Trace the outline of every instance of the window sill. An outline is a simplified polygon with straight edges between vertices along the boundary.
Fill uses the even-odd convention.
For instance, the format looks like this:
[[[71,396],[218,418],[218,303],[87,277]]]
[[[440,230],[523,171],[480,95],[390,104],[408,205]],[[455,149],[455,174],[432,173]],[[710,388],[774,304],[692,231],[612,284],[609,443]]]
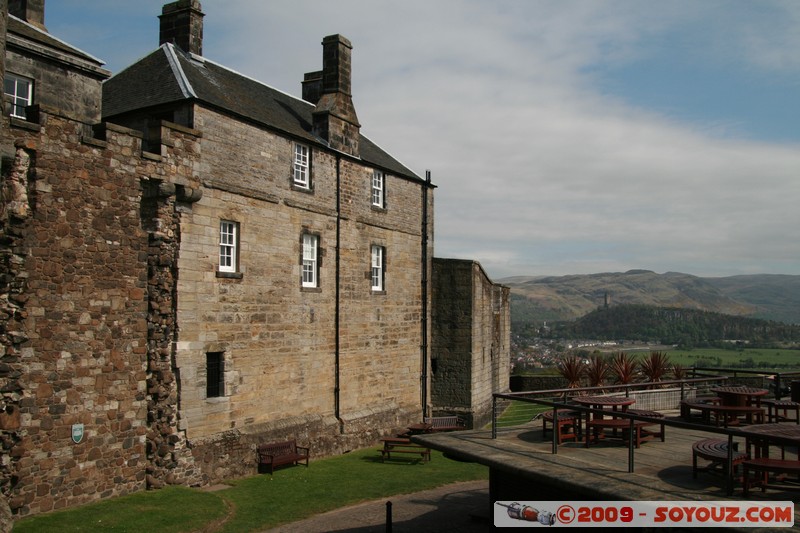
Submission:
[[[16,127],[27,130],[36,132],[40,132],[42,128],[40,124],[16,117],[10,117],[10,125]]]
[[[383,213],[387,212],[387,210],[386,206],[380,206],[373,204],[371,204],[371,210],[377,212]]]
[[[291,190],[307,194],[313,194],[314,192],[313,188],[309,186],[303,186],[293,182],[291,185]]]
[[[301,287],[301,292],[316,293],[321,293],[322,289],[319,287]]]
[[[206,397],[206,402],[213,403],[225,403],[229,402],[229,398],[226,396],[217,396],[213,397]]]
[[[243,272],[227,272],[217,271],[215,274],[217,278],[224,279],[243,279]]]
[[[374,290],[374,288],[371,292],[372,295],[382,296],[387,294],[388,293],[384,290]]]

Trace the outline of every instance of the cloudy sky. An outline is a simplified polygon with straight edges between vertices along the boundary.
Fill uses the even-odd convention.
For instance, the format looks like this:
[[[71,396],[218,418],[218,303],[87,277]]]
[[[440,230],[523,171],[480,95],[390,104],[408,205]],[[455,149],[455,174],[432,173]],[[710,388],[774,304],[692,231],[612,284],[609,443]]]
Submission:
[[[208,58],[298,97],[303,73],[322,68],[322,36],[339,33],[353,41],[353,98],[364,133],[421,176],[430,169],[435,185],[435,256],[478,260],[494,280],[513,275],[565,275],[645,269],[713,276],[759,273],[800,274],[800,2],[794,0],[588,0],[315,0],[202,0],[205,17],[203,54]],[[52,34],[101,59],[114,74],[157,47],[161,0],[48,0],[45,23]]]

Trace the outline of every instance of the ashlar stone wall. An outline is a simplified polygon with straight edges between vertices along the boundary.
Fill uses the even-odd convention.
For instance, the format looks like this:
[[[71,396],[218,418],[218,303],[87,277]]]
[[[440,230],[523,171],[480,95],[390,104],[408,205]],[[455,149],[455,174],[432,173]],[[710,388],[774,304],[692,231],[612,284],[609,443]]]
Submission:
[[[180,424],[206,477],[214,478],[255,473],[255,448],[258,443],[293,438],[310,447],[317,457],[368,445],[421,419],[421,316],[422,312],[421,213],[423,183],[387,175],[387,209],[373,209],[370,204],[372,168],[349,156],[312,147],[311,190],[302,190],[291,184],[294,140],[199,107],[194,110],[195,126],[202,134],[202,198],[181,213],[178,294],[178,336],[175,359],[181,394]],[[236,222],[239,233],[239,259],[236,273],[219,273],[219,229],[221,220]],[[319,236],[319,288],[301,288],[302,236],[305,232]],[[224,360],[224,395],[207,398],[206,353],[222,352]],[[386,248],[386,290],[378,294],[370,290],[370,253],[372,244]]]

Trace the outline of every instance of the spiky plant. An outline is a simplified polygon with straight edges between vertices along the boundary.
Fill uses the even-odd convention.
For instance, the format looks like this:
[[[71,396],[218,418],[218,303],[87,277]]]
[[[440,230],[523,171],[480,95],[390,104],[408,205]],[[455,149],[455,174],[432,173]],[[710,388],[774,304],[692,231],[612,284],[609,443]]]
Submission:
[[[589,364],[586,368],[586,375],[588,380],[589,386],[594,387],[603,386],[610,372],[610,367],[606,358],[599,355],[592,355],[589,360]]]
[[[652,352],[640,362],[640,369],[647,381],[654,384],[660,382],[664,376],[670,369],[670,364],[668,355],[664,352],[655,351]]]
[[[579,388],[581,385],[581,380],[585,372],[585,368],[581,358],[574,355],[569,355],[560,360],[557,365],[558,371],[562,377],[566,379],[568,383],[567,388]]]
[[[637,358],[633,355],[627,352],[619,351],[611,358],[610,369],[611,373],[614,378],[616,383],[623,384],[633,383],[638,375],[638,367]]]
[[[688,378],[688,368],[682,365],[678,364],[672,364],[672,371],[674,379],[678,380],[682,380]]]

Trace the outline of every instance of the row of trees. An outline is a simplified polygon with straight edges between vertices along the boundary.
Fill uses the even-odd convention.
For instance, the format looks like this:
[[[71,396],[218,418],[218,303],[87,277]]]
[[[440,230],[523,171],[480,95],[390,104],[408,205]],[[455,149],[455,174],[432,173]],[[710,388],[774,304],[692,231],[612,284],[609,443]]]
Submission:
[[[628,384],[640,382],[656,383],[668,379],[684,379],[687,374],[686,368],[676,364],[671,364],[669,357],[665,352],[655,351],[640,359],[637,355],[626,352],[618,352],[609,356],[594,354],[587,359],[574,355],[568,355],[561,359],[557,366],[559,372],[568,382],[568,388],[578,388],[583,386],[596,387],[615,384]]]
[[[627,339],[634,340],[658,340],[663,344],[679,345],[685,348],[714,345],[720,343],[730,344],[732,340],[747,341],[751,346],[796,345],[800,342],[800,326],[690,309],[668,308],[630,304],[598,309],[573,322],[560,324],[550,332],[550,336],[556,338],[593,338],[605,340]]]

